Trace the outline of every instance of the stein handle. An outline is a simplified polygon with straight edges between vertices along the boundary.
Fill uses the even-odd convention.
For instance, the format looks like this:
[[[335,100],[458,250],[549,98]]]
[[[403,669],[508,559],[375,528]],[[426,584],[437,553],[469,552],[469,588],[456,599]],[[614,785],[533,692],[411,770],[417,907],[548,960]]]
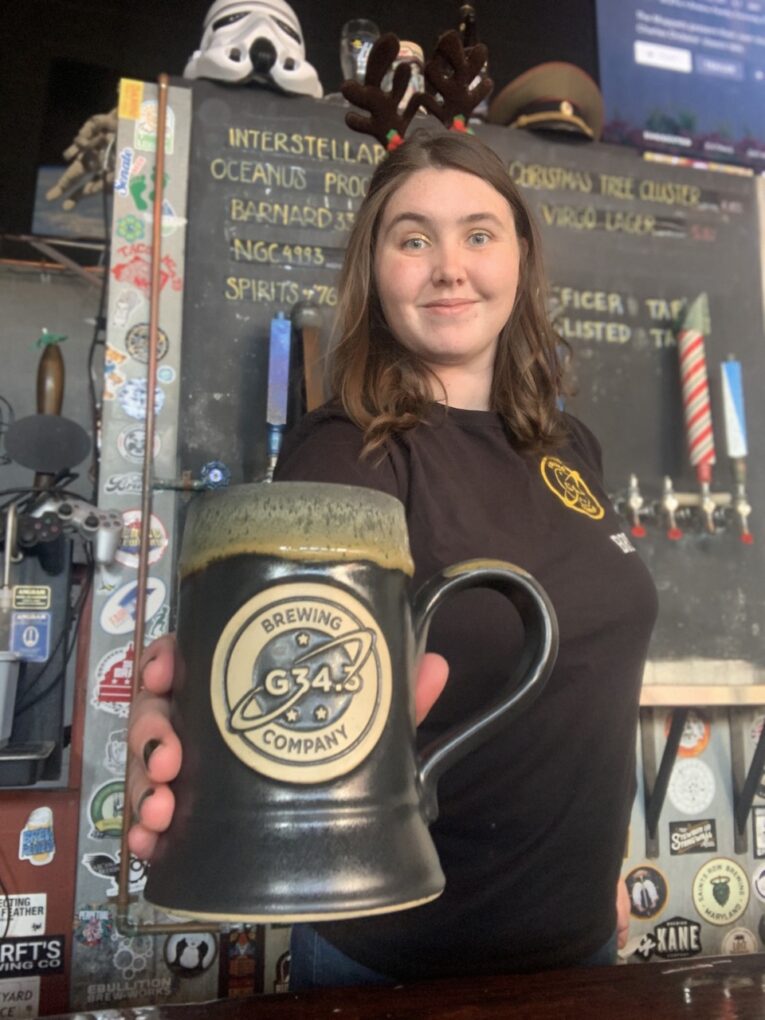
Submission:
[[[544,589],[527,571],[505,561],[480,559],[461,562],[442,570],[422,586],[415,596],[413,614],[418,657],[424,652],[430,623],[436,610],[448,596],[456,592],[479,587],[493,589],[506,596],[519,612],[526,636],[523,651],[508,684],[497,699],[467,721],[452,728],[428,744],[418,755],[418,771],[426,820],[431,824],[438,815],[436,788],[440,776],[458,760],[494,735],[539,696],[552,670],[558,652],[558,627],[554,609]]]

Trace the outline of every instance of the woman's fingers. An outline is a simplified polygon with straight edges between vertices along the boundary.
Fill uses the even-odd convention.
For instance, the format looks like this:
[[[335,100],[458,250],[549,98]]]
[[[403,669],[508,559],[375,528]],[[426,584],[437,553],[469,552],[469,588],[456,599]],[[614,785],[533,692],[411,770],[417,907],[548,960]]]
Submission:
[[[128,845],[131,853],[140,860],[146,861],[150,860],[155,850],[158,839],[158,834],[151,831],[139,823],[132,826],[128,833]]]
[[[142,688],[136,697],[132,708],[128,740],[130,752],[129,777],[129,802],[136,820],[128,835],[128,842],[132,853],[145,861],[154,853],[158,833],[166,830],[172,819],[175,803],[174,797],[167,783],[176,777],[180,769],[182,757],[181,745],[170,723],[170,702],[167,695],[171,689],[175,670],[175,640],[173,635],[167,635],[152,642],[145,650],[140,660]]]
[[[132,770],[129,785],[129,799],[136,821],[130,828],[128,834],[128,845],[133,854],[143,860],[149,860],[155,849],[158,834],[166,830],[171,823],[175,805],[174,795],[167,784],[154,784],[137,766]]]
[[[131,769],[129,784],[129,800],[135,820],[128,833],[128,844],[132,853],[141,860],[149,860],[154,852],[158,833],[165,831],[171,822],[175,804],[174,796],[168,785],[152,783],[134,759]]]
[[[182,755],[181,745],[170,721],[170,705],[166,698],[154,696],[143,690],[136,698],[133,708],[128,739],[130,750],[142,770],[151,781],[165,783],[175,778],[180,770]]]
[[[171,689],[176,666],[175,659],[176,643],[174,634],[167,634],[151,642],[141,655],[139,667],[141,674],[142,686],[153,694],[160,695],[168,694]]]
[[[169,786],[152,775],[153,772],[171,771],[160,762],[160,767],[154,767],[154,756],[161,752],[161,745],[152,750],[149,756],[149,769],[144,769],[144,764],[133,756],[131,764],[129,787],[129,800],[136,822],[127,834],[127,844],[135,855],[145,861],[149,859],[154,852],[158,832],[163,832],[172,820],[172,813],[175,807],[175,799]],[[174,758],[179,764],[181,759],[180,748]],[[169,761],[171,747],[165,756]]]
[[[165,831],[171,822],[175,806],[175,798],[169,786],[160,784],[147,794],[140,805],[140,822],[151,830],[157,832]]]
[[[420,661],[415,683],[415,709],[416,721],[418,725],[422,722],[443,690],[447,680],[449,669],[448,664],[444,657],[436,653],[425,653]]]
[[[176,666],[175,637],[171,633],[155,640],[144,650],[140,662],[142,688],[136,698],[132,708],[129,735],[129,746],[131,753],[150,781],[157,783],[166,783],[175,778],[179,771],[182,757],[181,746],[170,722],[170,702],[166,696],[171,689]]]
[[[150,831],[157,833],[165,831],[170,824],[175,806],[175,798],[168,785],[160,784],[154,785],[139,776],[131,789],[131,799],[133,803],[133,809],[139,825]]]

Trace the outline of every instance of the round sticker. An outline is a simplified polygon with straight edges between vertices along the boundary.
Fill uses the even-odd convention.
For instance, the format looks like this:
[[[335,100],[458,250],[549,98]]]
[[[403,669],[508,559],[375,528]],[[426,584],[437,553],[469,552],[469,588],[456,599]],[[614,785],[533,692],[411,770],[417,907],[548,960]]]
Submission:
[[[130,581],[111,594],[104,604],[100,616],[100,627],[108,633],[116,635],[132,633],[135,627],[135,614],[137,602],[138,585],[137,581]],[[145,622],[150,621],[163,605],[167,591],[165,583],[160,578],[150,577],[146,581],[145,600]]]
[[[752,888],[756,896],[760,901],[765,902],[765,864],[759,866],[754,872],[752,878]]]
[[[688,712],[678,748],[678,757],[695,757],[705,750],[709,742],[711,729],[708,719],[700,712],[691,708]],[[665,721],[665,736],[668,736],[674,712],[669,712]]]
[[[745,911],[749,901],[749,881],[746,872],[736,861],[725,858],[716,858],[703,864],[694,878],[692,890],[694,905],[702,918],[715,925],[727,925],[738,919]]]
[[[758,946],[757,939],[753,932],[746,928],[740,927],[736,927],[727,932],[722,939],[721,948],[722,952],[727,955],[740,955],[758,952]]]
[[[714,798],[716,786],[713,771],[702,761],[694,757],[676,761],[672,771],[667,791],[669,799],[675,808],[683,814],[698,817],[710,806]]]
[[[133,509],[123,512],[123,528],[120,546],[115,555],[116,560],[126,566],[134,568],[138,566],[141,537],[141,510]],[[156,515],[152,513],[151,522],[149,544],[148,564],[153,565],[161,559],[168,545],[169,540],[167,530],[162,522]]]
[[[126,459],[135,463],[143,463],[145,447],[145,427],[141,425],[132,425],[122,429],[117,438],[117,447],[120,454]],[[155,432],[153,444],[153,453],[154,459],[159,455],[161,445],[159,437]]]
[[[89,806],[89,814],[93,828],[89,834],[91,838],[99,839],[108,836],[119,838],[122,829],[125,794],[123,781],[111,780],[95,790],[90,799]]]
[[[658,869],[652,866],[642,865],[632,870],[626,877],[625,881],[630,897],[630,912],[635,918],[646,919],[655,917],[663,910],[667,903],[668,891],[666,879]]]
[[[180,977],[194,977],[204,972],[212,965],[217,955],[217,940],[212,934],[195,932],[183,932],[170,935],[165,942],[163,954],[165,962],[170,970]]]
[[[149,323],[139,323],[129,329],[125,338],[125,347],[129,354],[137,361],[141,363],[148,363],[149,357]],[[157,328],[157,360],[161,360],[166,355],[169,346],[168,337],[164,330]]]
[[[135,379],[127,380],[117,391],[117,398],[121,408],[127,416],[138,419],[146,419],[147,409],[147,384],[145,379]],[[164,405],[165,395],[160,385],[155,387],[155,414],[159,415]]]
[[[324,782],[345,774],[362,762],[377,744],[388,718],[392,688],[390,656],[385,639],[375,619],[357,599],[336,587],[318,583],[287,583],[268,588],[246,602],[229,621],[221,635],[214,654],[211,675],[211,696],[213,711],[221,736],[236,756],[258,773],[284,781],[300,783]]]

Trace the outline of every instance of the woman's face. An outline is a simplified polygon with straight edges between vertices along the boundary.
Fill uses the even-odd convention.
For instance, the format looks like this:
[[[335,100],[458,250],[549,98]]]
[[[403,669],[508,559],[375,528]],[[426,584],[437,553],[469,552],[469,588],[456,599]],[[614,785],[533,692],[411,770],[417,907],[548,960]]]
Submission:
[[[432,369],[461,367],[491,376],[498,337],[512,311],[518,285],[520,248],[510,204],[492,186],[473,174],[453,169],[431,168],[414,172],[391,197],[383,213],[374,254],[374,271],[378,295],[389,328],[402,345],[419,355]]]

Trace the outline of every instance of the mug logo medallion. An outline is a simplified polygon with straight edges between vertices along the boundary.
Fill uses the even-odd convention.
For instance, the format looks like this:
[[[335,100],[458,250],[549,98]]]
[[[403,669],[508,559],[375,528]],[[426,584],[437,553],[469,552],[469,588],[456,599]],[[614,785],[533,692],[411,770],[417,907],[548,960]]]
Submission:
[[[543,480],[547,486],[564,504],[568,508],[584,514],[595,520],[599,520],[604,517],[605,512],[603,507],[593,494],[579,472],[570,468],[557,457],[546,456],[542,459],[540,467]]]
[[[218,641],[212,662],[211,695],[213,711],[220,733],[231,751],[254,771],[283,782],[312,783],[327,781],[348,773],[370,754],[382,734],[390,706],[392,686],[390,655],[383,635],[371,612],[347,591],[323,583],[291,583],[272,586],[247,601],[227,623]]]

